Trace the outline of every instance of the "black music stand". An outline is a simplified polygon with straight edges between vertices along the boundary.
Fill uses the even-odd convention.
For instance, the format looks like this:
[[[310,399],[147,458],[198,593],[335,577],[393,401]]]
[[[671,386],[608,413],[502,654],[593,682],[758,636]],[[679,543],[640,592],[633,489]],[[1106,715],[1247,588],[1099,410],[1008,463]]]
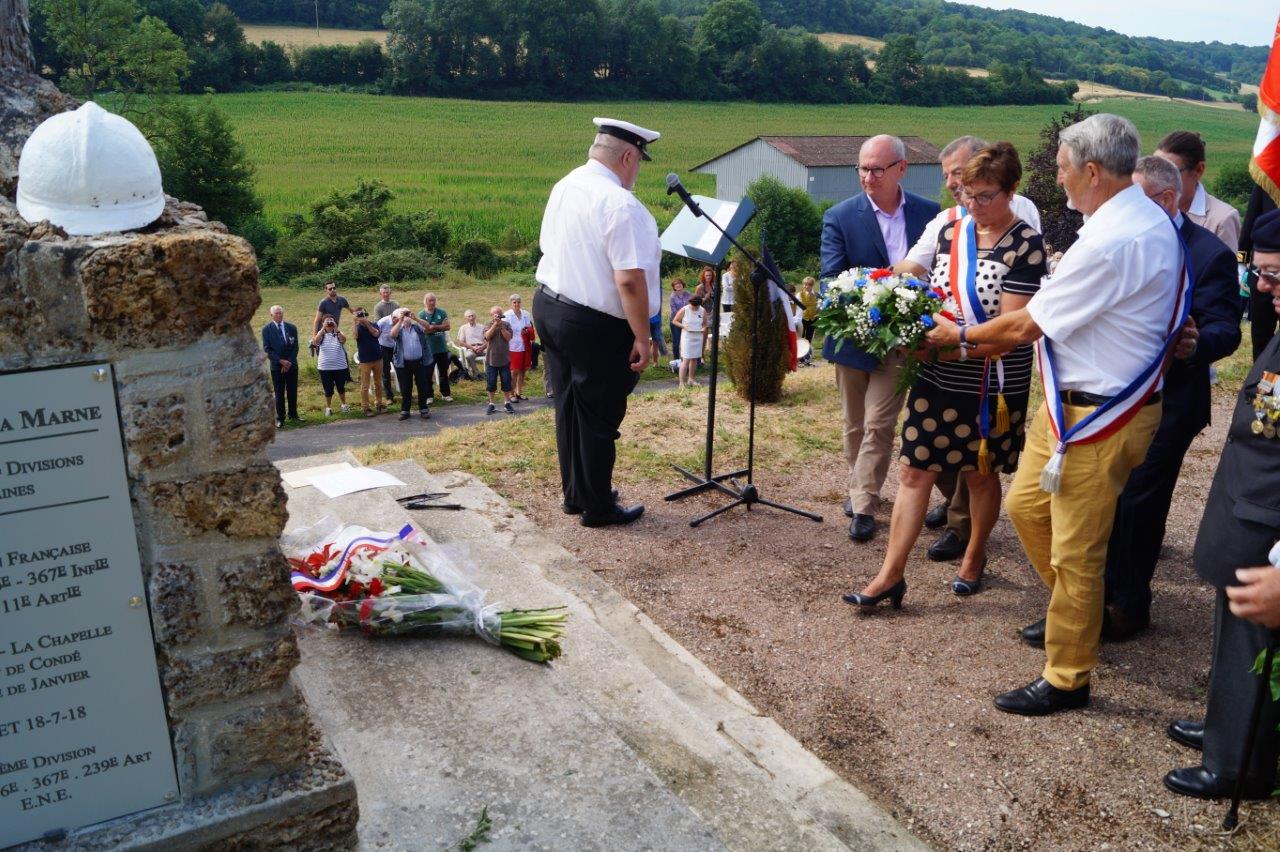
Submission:
[[[747,468],[720,474],[713,474],[714,429],[720,331],[720,265],[731,247],[736,247],[752,264],[754,276],[764,283],[775,276],[736,240],[755,212],[750,199],[742,199],[730,216],[724,205],[729,203],[697,196],[686,199],[687,208],[680,213],[662,238],[663,249],[679,255],[712,264],[717,272],[712,313],[712,346],[704,470],[702,475],[673,464],[675,469],[695,484],[665,496],[667,501],[672,501],[713,489],[733,498],[733,502],[690,520],[690,527],[696,527],[708,520],[739,506],[764,505],[822,522],[822,516],[800,509],[764,499],[754,483],[755,383],[759,347],[753,345],[750,367],[748,449]],[[761,309],[768,296],[768,288],[761,285],[761,292],[756,294],[751,320],[751,337],[756,340]],[[778,285],[787,296],[796,301],[778,281]],[[739,483],[738,478],[746,475],[746,483]],[[714,246],[712,250],[696,250]]]

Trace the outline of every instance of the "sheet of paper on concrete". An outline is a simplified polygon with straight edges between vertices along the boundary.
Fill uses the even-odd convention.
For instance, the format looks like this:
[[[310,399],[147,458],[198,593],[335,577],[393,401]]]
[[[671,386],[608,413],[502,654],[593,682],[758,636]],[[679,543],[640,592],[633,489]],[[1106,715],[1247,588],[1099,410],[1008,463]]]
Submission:
[[[311,484],[331,499],[355,492],[383,487],[405,485],[402,481],[390,474],[371,468],[360,467],[348,470],[322,474],[312,477]]]
[[[318,475],[355,469],[350,462],[342,462],[333,464],[320,465],[286,473],[282,475],[282,479],[286,485],[292,488],[298,488],[312,485],[312,479]]]

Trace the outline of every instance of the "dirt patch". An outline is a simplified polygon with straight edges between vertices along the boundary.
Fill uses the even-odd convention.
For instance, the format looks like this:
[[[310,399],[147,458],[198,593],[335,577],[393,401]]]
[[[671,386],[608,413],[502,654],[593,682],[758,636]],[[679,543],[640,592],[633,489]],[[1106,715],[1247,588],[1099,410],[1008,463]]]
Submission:
[[[717,496],[667,503],[661,496],[683,485],[675,475],[660,476],[657,458],[689,455],[699,441],[700,404],[686,406],[676,397],[637,402],[626,425],[623,456],[644,463],[621,472],[623,502],[645,502],[645,520],[620,530],[586,531],[560,512],[558,492],[536,477],[500,484],[546,531],[606,578],[757,707],[774,718],[837,771],[874,796],[923,838],[947,849],[1215,848],[1225,844],[1216,834],[1225,806],[1182,799],[1164,790],[1160,779],[1168,769],[1198,762],[1196,754],[1167,740],[1163,729],[1171,718],[1201,716],[1207,681],[1213,595],[1189,566],[1193,540],[1230,413],[1231,392],[1215,391],[1215,426],[1199,437],[1185,464],[1157,577],[1153,629],[1137,642],[1104,646],[1090,709],[1041,720],[1004,715],[992,707],[992,696],[1038,676],[1044,657],[1017,641],[1016,630],[1043,615],[1047,593],[1027,564],[1010,524],[1002,517],[992,539],[988,589],[973,599],[956,599],[946,587],[956,566],[929,562],[923,554],[933,535],[923,535],[909,567],[905,610],[864,615],[841,602],[840,594],[872,577],[883,557],[889,503],[877,514],[883,532],[866,546],[850,542],[839,506],[844,481],[834,389],[827,370],[811,370],[789,380],[805,404],[772,407],[763,413],[764,454],[756,481],[766,497],[825,514],[822,525],[768,509],[736,510],[695,530],[687,520],[725,502]],[[1277,848],[1280,806],[1247,806],[1248,827],[1233,848]],[[728,443],[741,444],[744,412],[724,403]],[[891,472],[884,496],[893,499],[897,478]],[[740,456],[735,448],[724,455],[724,470]]]

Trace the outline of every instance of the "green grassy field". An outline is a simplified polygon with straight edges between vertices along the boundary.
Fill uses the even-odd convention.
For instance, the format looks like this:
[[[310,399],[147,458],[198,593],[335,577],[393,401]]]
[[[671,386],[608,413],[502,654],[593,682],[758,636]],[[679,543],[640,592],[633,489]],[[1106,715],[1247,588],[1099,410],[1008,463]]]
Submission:
[[[553,182],[584,160],[596,114],[624,118],[660,130],[664,137],[652,146],[653,160],[642,173],[637,190],[664,226],[677,211],[676,201],[665,195],[665,173],[680,172],[693,192],[713,193],[713,177],[687,174],[688,168],[761,134],[863,134],[881,132],[921,135],[940,145],[965,132],[1013,142],[1024,153],[1033,146],[1044,123],[1063,109],[1059,106],[1015,107],[915,108],[873,105],[831,106],[737,103],[641,102],[580,103],[498,102],[346,94],[263,92],[214,96],[228,114],[258,171],[258,185],[270,217],[277,221],[335,189],[353,186],[357,178],[378,178],[394,189],[399,210],[435,208],[461,236],[480,235],[513,248],[535,241],[542,209]],[[1167,131],[1188,126],[1204,134],[1210,151],[1210,177],[1225,158],[1247,158],[1257,127],[1257,115],[1173,103],[1115,100],[1098,105],[1133,119],[1148,149]]]

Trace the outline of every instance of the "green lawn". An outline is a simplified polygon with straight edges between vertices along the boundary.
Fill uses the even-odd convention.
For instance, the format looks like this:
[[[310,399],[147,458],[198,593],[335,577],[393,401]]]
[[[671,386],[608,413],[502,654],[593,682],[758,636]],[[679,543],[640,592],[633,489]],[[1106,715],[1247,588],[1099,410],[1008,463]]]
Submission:
[[[714,178],[686,173],[693,166],[761,134],[863,134],[879,132],[920,135],[940,145],[965,132],[1014,142],[1025,154],[1037,141],[1039,130],[1062,106],[916,108],[878,105],[832,106],[738,103],[636,102],[585,103],[499,102],[347,94],[263,92],[214,96],[233,123],[258,172],[258,185],[270,217],[278,221],[334,189],[351,187],[359,177],[383,179],[395,192],[399,209],[435,208],[461,236],[480,235],[512,248],[533,243],[550,186],[585,157],[595,115],[625,118],[663,132],[641,176],[637,192],[665,226],[679,206],[665,191],[665,173],[680,172],[693,192],[712,194]],[[1167,131],[1188,126],[1201,132],[1209,143],[1210,177],[1226,158],[1247,158],[1257,129],[1257,115],[1178,103],[1114,100],[1090,108],[1113,110],[1134,120],[1148,149]]]
[[[262,302],[251,323],[256,334],[268,320],[271,305],[280,305],[285,311],[286,320],[298,326],[300,339],[299,410],[307,419],[300,425],[307,426],[333,419],[362,417],[358,384],[348,385],[347,398],[352,410],[343,415],[337,407],[338,397],[334,397],[333,418],[323,416],[324,402],[318,371],[306,347],[318,303],[324,293],[283,287],[263,287]],[[478,324],[484,322],[492,305],[508,306],[509,295],[519,292],[525,308],[532,308],[532,276],[512,273],[489,281],[481,281],[454,271],[440,281],[407,283],[393,286],[393,298],[403,306],[422,307],[423,297],[428,290],[437,293],[438,305],[448,312],[452,325],[451,338],[464,321],[463,314],[468,308],[476,311]],[[487,399],[483,381],[460,381],[451,388],[454,402],[441,405],[478,405]],[[376,291],[341,291],[353,308],[363,306],[371,312],[379,297]],[[538,369],[528,373],[525,395],[534,398],[544,395],[541,361]],[[642,381],[673,378],[664,366],[653,366],[643,374]],[[342,329],[348,338],[348,353],[354,355],[355,345],[350,316],[344,314]],[[358,380],[358,370],[353,363],[351,376]],[[285,428],[298,428],[287,422]]]

